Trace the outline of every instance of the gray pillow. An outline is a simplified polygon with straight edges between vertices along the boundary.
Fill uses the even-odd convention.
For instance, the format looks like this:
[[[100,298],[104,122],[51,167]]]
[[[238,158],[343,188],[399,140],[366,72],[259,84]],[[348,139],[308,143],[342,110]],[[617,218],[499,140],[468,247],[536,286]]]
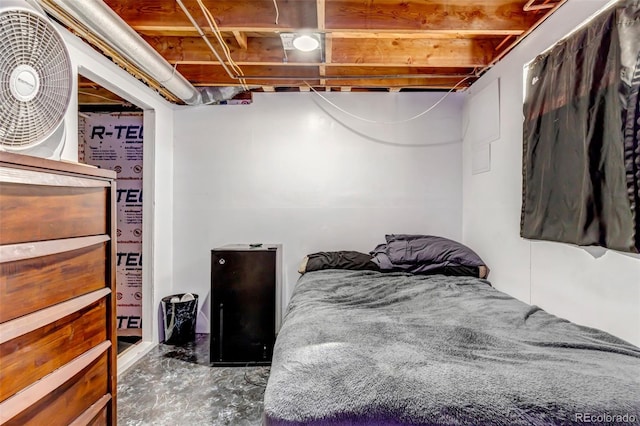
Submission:
[[[319,252],[310,254],[305,257],[304,266],[301,265],[298,272],[302,274],[306,272],[328,269],[364,270],[379,270],[378,265],[372,261],[372,256],[367,254],[354,251],[336,251],[334,252]]]
[[[460,243],[443,237],[427,235],[386,234],[387,245],[386,252],[393,264],[409,264],[428,263],[432,264],[453,263],[460,265],[477,267],[485,264],[481,258],[472,250],[468,247]]]
[[[387,243],[379,245],[371,252],[374,261],[382,271],[399,271],[417,274],[435,274],[471,276],[483,278],[487,277],[489,269],[478,255],[468,247],[455,241],[436,236],[420,235],[392,234],[386,236]]]

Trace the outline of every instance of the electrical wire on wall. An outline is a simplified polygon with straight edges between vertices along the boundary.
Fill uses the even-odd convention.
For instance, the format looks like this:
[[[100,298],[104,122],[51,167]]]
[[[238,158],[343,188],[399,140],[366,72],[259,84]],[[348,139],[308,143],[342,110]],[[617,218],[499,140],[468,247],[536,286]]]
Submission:
[[[450,145],[461,143],[465,136],[467,131],[466,125],[464,128],[461,136],[448,140],[424,143],[405,143],[398,141],[385,140],[379,137],[377,130],[375,136],[371,135],[370,132],[358,129],[333,112],[329,109],[324,107],[318,102],[315,103],[321,109],[339,125],[368,141],[383,145],[404,148],[421,148]],[[314,89],[308,82],[304,82],[324,103],[329,104],[332,108],[337,110],[348,116],[363,122],[376,125],[394,125],[408,123],[428,114],[436,108],[459,87],[466,81],[477,76],[474,69],[474,73],[465,76],[459,81],[439,99],[435,103],[425,110],[409,118],[393,121],[375,120],[355,114],[341,107],[330,100]]]
[[[223,49],[226,58],[232,68],[240,77],[244,75],[243,71],[235,62],[232,58],[230,50],[223,37],[212,14],[202,1],[203,0],[196,0],[201,9],[206,19],[211,30],[214,34],[219,43]],[[240,83],[245,91],[249,91],[249,87],[245,79],[239,78]]]
[[[391,125],[407,123],[421,117],[434,109],[442,102],[458,87],[468,79],[475,77],[475,74],[466,76],[455,85],[441,98],[430,107],[427,109],[409,118],[395,121],[386,121],[374,120],[354,114],[340,107],[317,91],[307,82],[303,81],[310,89],[314,93],[326,102],[338,110],[349,116],[358,120],[370,123]]]
[[[462,142],[463,138],[457,138],[449,140],[444,140],[435,142],[421,143],[406,143],[381,139],[381,137],[373,136],[355,128],[349,124],[344,122],[330,111],[318,104],[319,108],[321,109],[338,124],[347,130],[363,138],[364,140],[382,145],[403,148],[423,148],[458,144]]]

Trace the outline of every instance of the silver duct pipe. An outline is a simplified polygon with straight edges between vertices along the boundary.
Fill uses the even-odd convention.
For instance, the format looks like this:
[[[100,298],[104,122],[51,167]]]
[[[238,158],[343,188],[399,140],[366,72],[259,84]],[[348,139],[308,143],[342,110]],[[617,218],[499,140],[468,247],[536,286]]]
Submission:
[[[55,4],[85,25],[93,32],[99,35],[116,50],[128,59],[140,67],[169,91],[189,105],[199,104],[203,103],[201,93],[188,81],[123,20],[101,0],[54,0]]]

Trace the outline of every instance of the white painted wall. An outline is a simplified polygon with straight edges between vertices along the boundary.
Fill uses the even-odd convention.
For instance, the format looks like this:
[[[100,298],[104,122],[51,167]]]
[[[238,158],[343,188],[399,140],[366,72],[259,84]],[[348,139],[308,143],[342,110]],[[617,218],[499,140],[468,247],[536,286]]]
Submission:
[[[255,93],[252,105],[184,107],[175,112],[174,181],[174,280],[176,290],[196,292],[200,295],[201,307],[197,330],[208,331],[208,322],[210,275],[210,249],[230,243],[283,243],[283,298],[287,301],[298,277],[297,267],[304,255],[317,251],[350,249],[366,252],[384,240],[384,233],[430,233],[461,239],[461,127],[462,95],[451,95],[430,113],[409,123],[393,125],[358,122],[325,103],[313,93]],[[344,109],[373,119],[390,121],[410,117],[426,109],[444,95],[440,93],[336,93],[326,94]]]
[[[143,259],[143,340],[157,344],[161,325],[158,314],[161,297],[172,293],[173,193],[173,106],[153,91],[90,47],[81,40],[63,29],[59,28],[69,51],[75,75],[80,73],[145,110],[144,117],[144,156]],[[66,117],[67,137],[62,157],[73,162],[78,160],[77,121],[78,104],[77,99],[77,85],[74,84],[72,98]],[[131,361],[135,359],[136,353],[127,353]]]
[[[463,150],[463,241],[478,251],[492,269],[490,279],[495,287],[522,300],[539,306],[551,313],[578,323],[607,331],[640,346],[640,257],[607,250],[587,250],[566,244],[525,240],[519,237],[519,228],[521,201],[523,65],[553,44],[606,4],[608,0],[570,0],[472,87],[470,95],[477,93],[496,79],[500,78],[500,138],[491,144],[491,172],[475,175],[471,174],[472,135],[465,135]],[[469,110],[465,114],[475,114],[479,111]]]

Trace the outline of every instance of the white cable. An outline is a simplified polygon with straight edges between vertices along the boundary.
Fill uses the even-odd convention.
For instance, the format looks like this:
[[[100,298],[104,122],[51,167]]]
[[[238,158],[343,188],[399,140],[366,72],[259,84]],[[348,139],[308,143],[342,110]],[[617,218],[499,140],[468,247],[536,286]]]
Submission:
[[[214,34],[220,45],[223,49],[223,52],[234,71],[240,75],[238,79],[242,86],[244,91],[248,91],[249,89],[248,85],[246,84],[246,80],[242,77],[244,74],[239,66],[235,62],[232,58],[230,50],[223,38],[221,33],[215,21],[215,19],[211,13],[206,7],[201,0],[196,0],[200,7],[208,23],[211,30]],[[212,47],[209,48],[213,49]]]
[[[175,62],[174,66],[173,67],[172,73],[167,79],[162,81],[158,81],[159,83],[163,85],[169,81],[174,78],[177,70],[178,62]]]
[[[387,124],[389,125],[405,123],[416,119],[428,113],[436,107],[450,95],[457,87],[470,78],[476,76],[470,75],[461,80],[455,85],[440,99],[436,103],[426,110],[410,118],[396,121],[381,121],[365,118],[349,112],[340,107],[315,90],[311,85],[305,81],[304,82],[309,88],[321,98],[335,108],[351,117],[365,122],[379,124]]]
[[[279,11],[278,7],[277,2],[276,0],[273,0],[274,6],[276,11],[275,24],[278,25],[279,15]]]
[[[377,143],[383,145],[404,148],[420,148],[438,146],[442,146],[462,143],[462,139],[424,143],[406,143],[383,140],[369,135],[352,127],[343,121],[338,117],[332,114],[332,112],[323,108],[323,106],[317,103],[318,107],[321,109],[338,123],[350,131],[370,142]],[[317,102],[314,98],[313,102]]]

